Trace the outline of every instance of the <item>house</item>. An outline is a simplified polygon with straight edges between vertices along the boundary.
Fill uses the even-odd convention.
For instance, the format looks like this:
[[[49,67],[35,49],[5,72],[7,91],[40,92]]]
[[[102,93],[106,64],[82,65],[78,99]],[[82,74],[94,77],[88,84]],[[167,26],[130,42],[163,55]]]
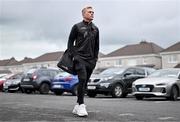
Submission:
[[[23,63],[23,67],[25,67],[25,69],[26,69],[34,67],[57,67],[57,64],[64,52],[62,51],[58,51],[60,52],[53,52],[44,54],[26,63]],[[99,53],[99,57],[104,56],[104,55],[103,53]]]
[[[26,67],[26,69],[34,67],[56,67],[57,65],[57,63],[62,55],[63,55],[64,52],[62,51],[58,51],[56,52],[46,53],[28,62],[23,64],[23,67]]]
[[[5,60],[0,60],[0,70],[9,70],[13,72],[14,73],[25,71],[28,69],[32,68],[43,67],[52,67],[57,68],[57,64],[64,52],[63,51],[60,51],[56,52],[46,53],[38,57],[33,59],[31,58],[25,57],[23,60],[19,61],[18,61],[14,58],[9,59]],[[99,53],[99,57],[100,57],[105,55],[103,53]]]
[[[126,66],[145,66],[157,68],[161,68],[161,57],[159,54],[163,49],[163,48],[151,42],[150,42],[143,41],[138,44],[134,44],[125,46],[110,53],[104,56],[99,59],[99,63],[98,68],[102,68]]]
[[[12,58],[3,60],[0,60],[0,70],[8,70],[12,71],[10,69],[14,70],[17,68],[13,65],[18,62],[13,56]]]
[[[9,70],[14,73],[21,72],[26,70],[30,68],[37,67],[56,67],[56,65],[61,56],[62,56],[63,52],[58,51],[60,52],[56,52],[48,53],[44,54],[34,59],[25,57],[24,59],[18,62],[15,58],[13,58],[5,60],[0,60],[0,70]]]
[[[162,58],[162,68],[167,68],[178,67],[178,66],[180,63],[180,42],[179,42],[175,43],[175,44],[171,46],[166,49],[163,50],[160,54]]]

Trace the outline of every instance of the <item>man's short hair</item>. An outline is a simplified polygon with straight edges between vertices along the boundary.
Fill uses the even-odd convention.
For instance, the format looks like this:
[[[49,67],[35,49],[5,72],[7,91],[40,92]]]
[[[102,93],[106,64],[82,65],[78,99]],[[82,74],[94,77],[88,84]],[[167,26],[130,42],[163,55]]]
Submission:
[[[87,9],[92,9],[92,6],[87,6],[82,9],[82,13],[83,15],[86,10]]]

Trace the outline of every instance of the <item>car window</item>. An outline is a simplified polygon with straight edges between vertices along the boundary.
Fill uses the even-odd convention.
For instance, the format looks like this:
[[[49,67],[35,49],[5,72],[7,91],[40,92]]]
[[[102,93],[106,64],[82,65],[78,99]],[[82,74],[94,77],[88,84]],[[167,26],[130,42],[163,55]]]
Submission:
[[[145,75],[145,70],[143,69],[136,69],[136,74],[139,75]]]
[[[126,73],[131,74],[135,74],[135,69],[134,68],[130,68],[126,70],[125,73],[126,75]]]
[[[50,76],[50,75],[49,71],[45,70],[41,70],[38,74],[45,76]]]
[[[10,79],[20,79],[22,76],[22,74],[17,74],[13,75]]]
[[[125,68],[111,68],[107,69],[100,73],[100,75],[109,75],[122,74],[125,70]]]
[[[31,69],[26,72],[24,73],[27,74],[32,74],[37,70],[35,69]]]
[[[59,72],[61,73],[57,74],[57,77],[66,77],[72,75],[66,72]]]
[[[151,68],[146,68],[147,75],[149,75],[153,73],[155,71],[157,71],[155,69]]]
[[[52,78],[53,77],[57,75],[57,71],[52,70],[51,72],[50,70],[50,74]]]

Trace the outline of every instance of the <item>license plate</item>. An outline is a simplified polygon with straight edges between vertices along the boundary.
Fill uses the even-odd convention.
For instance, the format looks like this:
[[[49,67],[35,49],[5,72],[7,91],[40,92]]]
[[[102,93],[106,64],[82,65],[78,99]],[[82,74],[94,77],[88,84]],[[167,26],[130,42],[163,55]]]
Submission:
[[[3,88],[7,89],[8,87],[8,85],[4,85]]]
[[[91,89],[96,89],[96,86],[89,86],[86,88]]]
[[[24,81],[29,81],[31,80],[26,78],[24,79],[22,80]]]
[[[64,88],[60,85],[53,85],[53,88]]]
[[[150,88],[139,88],[139,91],[146,91],[144,92],[150,91]]]

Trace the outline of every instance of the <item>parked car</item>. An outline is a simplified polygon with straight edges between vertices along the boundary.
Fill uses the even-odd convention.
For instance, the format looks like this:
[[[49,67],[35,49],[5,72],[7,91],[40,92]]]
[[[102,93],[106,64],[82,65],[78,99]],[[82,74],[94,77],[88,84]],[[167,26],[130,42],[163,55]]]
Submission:
[[[154,71],[156,69],[141,67],[123,67],[119,68],[110,68],[105,70],[98,75],[93,75],[90,79],[90,81],[87,86],[87,95],[90,97],[94,97],[98,94],[104,94],[106,95],[111,94],[113,98],[114,97],[126,97],[128,93],[132,92],[131,91],[132,83],[137,79],[147,77],[150,73]]]
[[[77,95],[77,89],[79,80],[78,79],[77,75],[72,75],[66,72],[63,72],[59,73],[59,74],[55,76],[54,80],[52,82],[51,90],[57,95],[61,95],[65,92],[69,92],[73,94],[71,95]]]
[[[31,93],[33,91],[38,91],[42,94],[48,94],[50,90],[51,86],[51,82],[54,78],[59,72],[59,70],[58,69],[46,68],[39,68],[35,69],[31,69],[26,72],[23,77],[21,81],[20,86],[22,88],[23,92],[27,93]]]
[[[0,91],[3,91],[3,85],[5,81],[13,75],[14,74],[4,74],[0,76]]]
[[[108,68],[97,68],[99,69],[94,69],[92,74],[95,75],[93,74],[98,74],[107,69]]]
[[[145,97],[165,97],[168,99],[172,100],[176,100],[178,99],[176,98],[180,96],[180,68],[170,68],[168,69],[164,69],[158,70],[153,73],[146,78],[140,79],[135,81],[132,86],[133,91],[133,95],[137,98],[135,99],[141,100]]]
[[[13,75],[9,78],[5,81],[7,82],[4,82],[3,87],[3,91],[13,92],[17,91],[21,91],[20,85],[21,79],[23,75],[22,71],[21,73],[18,73]]]

